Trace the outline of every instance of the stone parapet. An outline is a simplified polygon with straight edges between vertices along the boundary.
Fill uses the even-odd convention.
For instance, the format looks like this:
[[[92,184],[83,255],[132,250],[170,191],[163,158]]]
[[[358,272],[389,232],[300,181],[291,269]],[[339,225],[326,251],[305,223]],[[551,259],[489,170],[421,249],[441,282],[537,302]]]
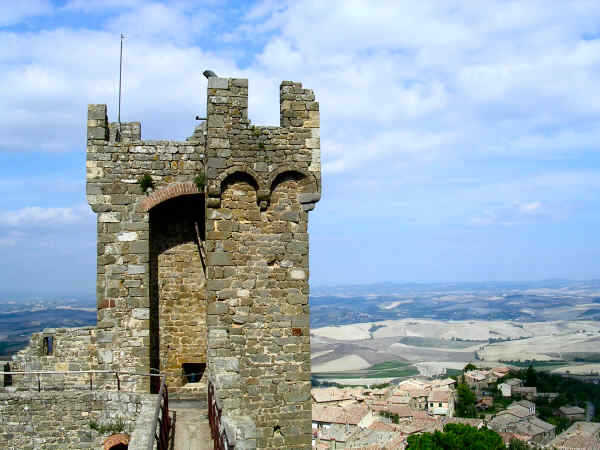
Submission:
[[[31,392],[0,393],[0,447],[9,450],[20,450],[28,448],[60,448],[71,449],[100,448],[108,436],[117,432],[130,433],[135,427],[135,423],[144,402],[152,402],[154,396],[123,392],[89,391]],[[97,431],[100,427],[113,428],[101,434]],[[113,431],[120,426],[121,431]]]

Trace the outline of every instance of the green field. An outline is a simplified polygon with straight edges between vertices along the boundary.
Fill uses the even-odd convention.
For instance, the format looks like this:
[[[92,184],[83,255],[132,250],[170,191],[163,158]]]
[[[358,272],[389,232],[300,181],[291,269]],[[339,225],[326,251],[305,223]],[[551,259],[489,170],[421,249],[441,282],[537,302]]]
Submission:
[[[324,372],[314,373],[314,377],[322,380],[331,379],[348,379],[371,378],[400,378],[413,376],[419,373],[416,367],[409,363],[403,362],[386,362],[376,364],[366,369],[350,371]]]

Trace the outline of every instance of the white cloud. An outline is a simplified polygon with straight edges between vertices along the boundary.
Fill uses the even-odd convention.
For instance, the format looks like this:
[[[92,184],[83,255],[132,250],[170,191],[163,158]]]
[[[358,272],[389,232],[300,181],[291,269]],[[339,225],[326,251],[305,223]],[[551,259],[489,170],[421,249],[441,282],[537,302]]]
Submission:
[[[324,156],[323,166],[325,174],[332,174],[360,168],[364,169],[375,162],[381,165],[390,164],[395,167],[417,164],[433,159],[442,148],[452,142],[453,136],[449,134],[420,133],[405,129],[390,131],[382,131],[371,139],[364,138],[355,140],[351,145],[341,139],[339,143],[335,139],[322,141],[322,147],[330,150]]]
[[[0,63],[4,61],[4,69],[0,74],[0,95],[4,101],[0,108],[0,133],[3,137],[0,150],[35,150],[68,151],[85,148],[85,103],[108,103],[110,120],[116,120],[116,103],[118,87],[119,35],[103,32],[59,29],[34,34],[0,33]],[[206,108],[205,91],[206,81],[202,75],[202,70],[209,67],[224,75],[237,72],[233,61],[205,53],[194,47],[182,47],[167,43],[156,43],[132,38],[127,41],[124,53],[124,62],[122,117],[126,120],[143,120],[142,132],[145,138],[183,138],[192,134],[195,125],[194,116]],[[28,63],[12,62],[15,58],[27,59]]]
[[[85,13],[103,11],[113,9],[117,9],[123,11],[133,7],[140,6],[143,2],[143,0],[70,0],[63,5],[63,9],[70,11],[87,12]]]
[[[510,158],[534,158],[546,155],[563,156],[594,148],[597,141],[593,127],[581,127],[575,131],[567,131],[576,120],[580,125],[596,119],[600,106],[589,93],[600,89],[600,40],[583,40],[582,35],[595,32],[600,13],[592,2],[548,6],[543,2],[487,2],[485,7],[473,2],[397,2],[369,2],[353,1],[335,2],[297,1],[266,16],[263,9],[252,26],[244,24],[241,31],[246,37],[256,33],[273,34],[272,22],[276,22],[279,32],[270,37],[263,51],[257,58],[257,68],[282,79],[294,78],[315,89],[321,102],[324,141],[346,135],[345,146],[357,142],[357,136],[367,140],[383,131],[408,126],[416,133],[457,135],[453,145],[445,149],[446,155],[461,159],[505,155]],[[548,136],[548,142],[558,133],[566,133],[567,139],[553,140],[552,145],[537,145],[533,140]],[[576,149],[568,136],[569,132],[578,134]],[[328,155],[329,147],[322,145],[323,154]],[[344,167],[357,167],[349,162]]]
[[[480,215],[476,216],[471,219],[471,224],[475,226],[485,226],[496,225],[509,226],[520,225],[528,223],[533,223],[540,220],[555,220],[559,219],[550,208],[538,201],[534,201],[523,204],[516,202],[511,205],[485,211]]]
[[[109,20],[106,27],[116,33],[123,33],[130,38],[159,40],[162,44],[166,41],[177,42],[188,42],[195,36],[205,32],[215,19],[214,13],[209,9],[188,8],[186,4],[177,4],[171,5],[155,2],[143,3],[133,9],[117,16]]]
[[[15,247],[21,242],[26,239],[28,235],[22,231],[16,230],[11,230],[4,234],[0,234],[0,247]]]
[[[263,18],[268,16],[272,16],[277,13],[284,11],[286,6],[285,2],[278,0],[264,0],[258,2],[251,7],[249,11],[245,15],[245,20],[252,21]]]
[[[60,207],[48,207],[50,208],[31,206],[25,207],[17,210],[7,211],[0,211],[0,226],[11,227],[46,226],[72,224],[91,216],[90,208],[86,205],[62,208]]]
[[[22,2],[13,2],[9,5],[5,3],[1,9],[0,7],[0,27],[17,24],[26,19],[32,17],[51,13],[53,9],[52,3],[48,0],[30,0]]]
[[[284,79],[300,81],[315,92],[321,107],[321,144],[324,167],[324,196],[311,222],[330,221],[333,229],[340,229],[341,220],[351,236],[361,221],[420,225],[419,229],[477,224],[486,236],[490,225],[542,224],[560,220],[574,222],[597,209],[600,186],[597,163],[599,105],[593,94],[600,88],[600,39],[596,39],[600,14],[596,1],[565,2],[492,0],[483,3],[474,1],[334,0],[263,1],[248,5],[214,1],[70,0],[58,7],[46,2],[23,2],[10,11],[0,11],[0,26],[22,22],[28,26],[0,29],[0,151],[61,151],[61,162],[81,164],[85,150],[85,103],[107,103],[111,120],[115,120],[118,72],[119,32],[128,34],[124,51],[123,120],[141,120],[143,138],[183,139],[191,134],[206,105],[204,69],[213,69],[218,75],[249,77],[249,117],[254,123],[276,125],[279,121],[278,84]],[[86,206],[72,206],[83,200],[70,198],[61,204],[36,200],[41,185],[21,173],[13,175],[27,181],[0,181],[0,192],[7,193],[0,208],[0,244],[16,246],[15,259],[23,245],[68,248],[58,230],[69,228],[69,237],[88,244],[94,240],[93,216]],[[25,21],[42,13],[39,29]],[[70,182],[62,188],[72,194],[80,188]],[[20,156],[5,153],[1,156],[17,161]],[[45,232],[47,239],[26,240]],[[89,275],[93,286],[93,249]]]
[[[215,55],[193,44],[192,37],[206,32],[218,19],[207,5],[190,2],[163,3],[131,1],[120,8],[113,2],[70,2],[63,8],[90,13],[110,11],[104,31],[57,29],[26,34],[0,33],[0,63],[5,66],[0,77],[0,94],[6,103],[0,110],[1,150],[70,150],[84,147],[84,103],[107,103],[114,119],[117,89],[119,32],[126,31],[123,112],[125,120],[143,120],[143,137],[182,138],[192,133],[195,117],[205,106],[203,69],[210,68],[223,75],[250,77],[250,118],[257,123],[277,124],[277,85],[281,79],[294,79],[315,90],[321,105],[323,142],[336,142],[348,149],[356,142],[377,140],[377,134],[391,134],[403,128],[422,136],[453,135],[453,144],[444,147],[444,155],[465,158],[499,154],[519,159],[551,154],[562,156],[574,151],[570,134],[576,133],[578,150],[587,150],[598,142],[594,126],[568,130],[574,120],[586,125],[600,110],[591,93],[599,89],[600,41],[585,41],[580,36],[594,30],[594,17],[600,16],[591,3],[549,8],[542,2],[487,2],[485,8],[465,2],[375,2],[352,1],[323,3],[310,0],[286,3],[260,2],[248,8],[231,52]],[[265,39],[264,49],[241,71],[235,60],[246,40]],[[328,167],[356,168],[359,156],[347,151]],[[326,159],[331,148],[323,145],[323,154]],[[429,153],[423,152],[424,161],[431,161]],[[32,127],[32,123],[44,123],[44,128]],[[556,133],[564,133],[565,139],[555,139]],[[366,163],[370,153],[363,152]]]

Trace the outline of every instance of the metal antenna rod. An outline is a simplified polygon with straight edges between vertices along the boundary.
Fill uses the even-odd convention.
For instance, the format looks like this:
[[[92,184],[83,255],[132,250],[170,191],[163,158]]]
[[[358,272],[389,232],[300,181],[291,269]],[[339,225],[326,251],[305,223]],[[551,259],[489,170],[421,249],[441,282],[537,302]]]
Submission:
[[[121,123],[120,115],[121,107],[121,96],[122,74],[122,66],[123,44],[123,40],[125,37],[121,32],[120,37],[120,55],[119,76],[119,95],[118,114],[118,118],[119,126]]]

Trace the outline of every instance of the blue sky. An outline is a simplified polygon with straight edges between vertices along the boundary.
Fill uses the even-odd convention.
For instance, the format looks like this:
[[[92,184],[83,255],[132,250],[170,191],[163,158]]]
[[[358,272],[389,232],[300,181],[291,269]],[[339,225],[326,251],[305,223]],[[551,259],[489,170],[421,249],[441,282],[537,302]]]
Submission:
[[[600,100],[600,9],[595,1],[532,1],[292,1],[227,2],[110,0],[28,1],[0,9],[0,276],[1,295],[93,295],[95,288],[95,219],[84,198],[85,118],[87,103],[107,103],[111,120],[116,118],[119,34],[125,32],[123,120],[141,120],[143,138],[183,139],[193,132],[195,114],[204,114],[206,84],[201,72],[208,68],[223,76],[247,77],[250,81],[249,117],[257,124],[278,124],[278,86],[281,80],[295,80],[314,90],[321,105],[321,142],[324,172],[323,198],[311,216],[311,282],[316,285],[386,281],[413,282],[599,278],[600,256]]]

